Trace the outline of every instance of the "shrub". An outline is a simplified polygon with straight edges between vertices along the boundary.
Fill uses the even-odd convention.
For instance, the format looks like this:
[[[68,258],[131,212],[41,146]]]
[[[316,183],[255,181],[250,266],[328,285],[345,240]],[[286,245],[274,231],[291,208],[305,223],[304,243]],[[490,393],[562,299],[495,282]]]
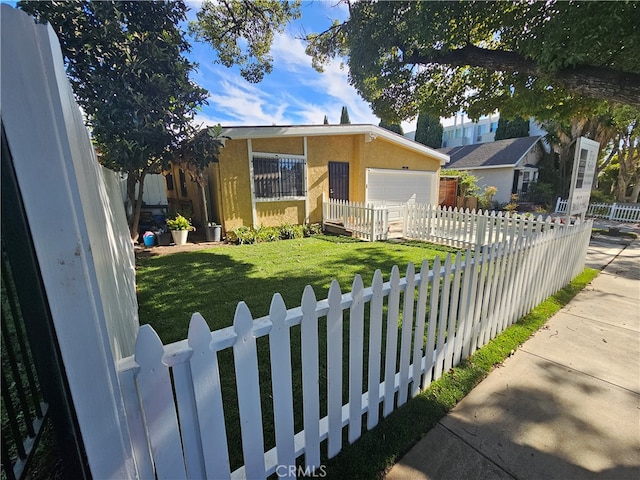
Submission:
[[[255,232],[255,238],[257,243],[266,242],[271,242],[276,241],[280,239],[280,232],[277,227],[265,226],[260,226]]]
[[[294,225],[286,223],[280,227],[280,238],[284,240],[288,239],[292,239],[301,238],[304,236],[303,225]]]
[[[322,225],[318,223],[314,223],[316,224],[305,224],[303,227],[304,235],[308,237],[308,236],[317,235],[322,233]]]
[[[242,244],[251,244],[256,243],[256,232],[250,227],[246,226],[242,226],[235,229],[231,232],[230,239],[233,243]]]

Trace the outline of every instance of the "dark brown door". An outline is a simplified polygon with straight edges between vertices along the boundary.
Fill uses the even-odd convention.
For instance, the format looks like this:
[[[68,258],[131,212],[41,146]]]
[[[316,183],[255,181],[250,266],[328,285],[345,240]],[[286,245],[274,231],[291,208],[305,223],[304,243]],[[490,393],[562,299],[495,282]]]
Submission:
[[[328,165],[329,173],[329,198],[333,199],[349,201],[349,162],[336,162],[330,161]]]

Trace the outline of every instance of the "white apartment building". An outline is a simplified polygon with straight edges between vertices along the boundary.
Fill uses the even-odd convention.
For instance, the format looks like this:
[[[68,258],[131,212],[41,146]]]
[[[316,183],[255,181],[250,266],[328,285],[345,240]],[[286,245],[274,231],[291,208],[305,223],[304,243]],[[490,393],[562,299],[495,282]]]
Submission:
[[[462,112],[450,118],[441,120],[443,127],[443,134],[442,147],[446,148],[485,143],[494,141],[500,115],[497,111],[494,113],[486,116],[482,116],[477,122],[472,120]],[[533,118],[529,119],[529,136],[543,136],[547,133],[537,124]]]

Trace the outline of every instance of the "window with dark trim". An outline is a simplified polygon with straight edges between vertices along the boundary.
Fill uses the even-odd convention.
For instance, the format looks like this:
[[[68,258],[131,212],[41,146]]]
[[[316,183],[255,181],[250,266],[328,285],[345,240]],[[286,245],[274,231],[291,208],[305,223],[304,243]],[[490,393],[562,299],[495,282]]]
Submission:
[[[170,173],[169,173],[165,175],[165,177],[167,190],[171,191],[174,190],[174,186],[173,175]]]
[[[253,170],[254,194],[257,199],[285,199],[305,196],[305,179],[306,175],[305,164],[305,160],[300,158],[268,157],[256,157],[253,157]]]

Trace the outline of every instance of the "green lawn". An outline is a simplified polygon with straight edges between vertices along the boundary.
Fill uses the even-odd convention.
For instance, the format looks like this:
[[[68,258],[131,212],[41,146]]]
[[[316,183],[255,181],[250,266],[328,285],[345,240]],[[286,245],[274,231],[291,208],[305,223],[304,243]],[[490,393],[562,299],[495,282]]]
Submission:
[[[332,278],[338,280],[343,292],[350,291],[354,276],[361,273],[365,286],[370,285],[376,269],[381,269],[386,282],[393,265],[398,265],[402,277],[409,262],[414,262],[418,271],[424,258],[432,260],[439,254],[443,259],[452,249],[416,242],[402,244],[381,242],[371,243],[356,241],[344,237],[318,236],[317,237],[257,244],[219,247],[193,252],[138,259],[137,281],[140,323],[151,323],[165,344],[185,339],[192,312],[201,312],[212,330],[231,326],[237,303],[245,300],[255,318],[267,315],[273,293],[280,293],[288,308],[299,307],[304,287],[311,284],[319,300],[326,298]]]
[[[332,278],[338,280],[344,293],[349,291],[355,274],[361,274],[366,286],[371,284],[375,269],[381,269],[386,281],[394,264],[398,265],[403,276],[409,262],[414,262],[418,270],[425,257],[431,261],[438,255],[443,257],[453,249],[420,243],[366,243],[343,237],[317,236],[312,238],[248,245],[219,247],[200,251],[139,259],[137,277],[140,323],[151,323],[165,344],[186,338],[191,313],[199,311],[207,321],[212,330],[231,326],[237,302],[245,300],[255,318],[267,315],[273,293],[280,292],[288,308],[299,307],[305,285],[313,285],[318,300],[326,298]],[[232,471],[243,464],[232,352],[227,349],[219,353],[220,372]],[[264,337],[257,340],[266,449],[275,446],[272,406],[268,338]],[[300,326],[291,329],[291,340],[294,399],[294,415],[296,432],[302,430]],[[326,378],[326,326],[326,319],[320,319],[320,376]],[[320,382],[321,416],[326,415],[326,382]],[[348,312],[345,312],[343,334],[345,358],[348,358]],[[343,402],[348,400],[348,381],[343,381]],[[364,374],[366,379],[367,351],[365,347]],[[348,379],[347,360],[342,378]]]

